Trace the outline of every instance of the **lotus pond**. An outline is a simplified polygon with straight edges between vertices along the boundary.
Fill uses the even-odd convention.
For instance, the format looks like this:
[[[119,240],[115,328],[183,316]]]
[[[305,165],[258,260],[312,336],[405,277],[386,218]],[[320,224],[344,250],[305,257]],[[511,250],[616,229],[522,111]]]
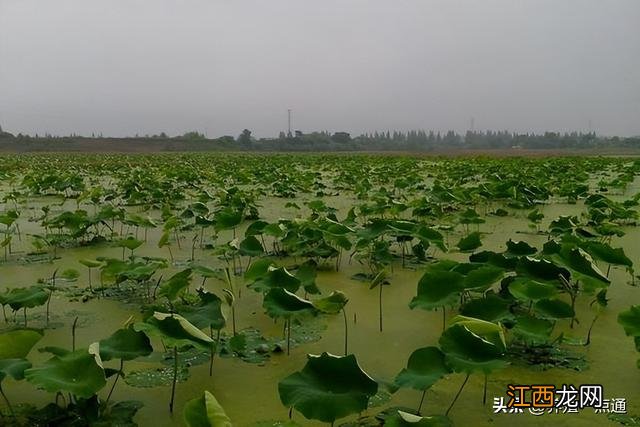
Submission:
[[[640,161],[633,158],[422,158],[364,155],[254,155],[244,154],[68,155],[47,154],[0,156],[0,242],[0,425],[23,426],[359,426],[540,425],[577,426],[638,425],[640,410],[640,305],[634,263],[640,255],[640,231],[637,226],[640,197]],[[575,413],[494,413],[494,398],[505,398],[508,384],[603,385],[604,398],[626,398],[626,415],[584,408]]]

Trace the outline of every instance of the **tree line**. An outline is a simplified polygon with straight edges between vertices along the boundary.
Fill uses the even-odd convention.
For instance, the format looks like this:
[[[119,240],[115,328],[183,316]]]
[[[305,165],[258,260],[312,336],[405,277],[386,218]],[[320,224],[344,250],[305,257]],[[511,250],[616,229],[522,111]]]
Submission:
[[[305,133],[298,131],[289,133],[281,132],[277,137],[267,138],[255,138],[250,130],[245,129],[236,137],[228,135],[215,138],[207,138],[204,134],[197,131],[191,131],[178,136],[169,136],[165,133],[124,138],[111,138],[100,135],[83,136],[74,134],[67,136],[12,134],[0,129],[0,143],[27,143],[104,142],[111,140],[129,140],[143,143],[147,141],[179,143],[183,142],[205,144],[211,149],[247,150],[258,151],[420,151],[474,149],[579,149],[608,148],[640,148],[640,136],[628,137],[607,137],[598,135],[594,132],[579,132],[561,133],[557,132],[533,133],[519,133],[507,131],[471,131],[461,134],[451,130],[444,132],[418,130],[406,131],[379,131],[353,136],[347,132],[329,132],[325,131]]]

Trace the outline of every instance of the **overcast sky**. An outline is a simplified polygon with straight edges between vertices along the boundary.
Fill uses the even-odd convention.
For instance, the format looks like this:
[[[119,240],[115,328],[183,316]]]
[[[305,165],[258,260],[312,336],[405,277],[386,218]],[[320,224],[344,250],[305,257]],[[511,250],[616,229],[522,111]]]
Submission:
[[[67,134],[72,133],[120,136],[165,132],[172,135],[195,129],[211,136],[236,135],[248,127],[258,136],[272,136],[287,128],[287,108],[293,109],[293,129],[360,132],[391,129],[468,130],[474,117],[475,128],[526,132],[589,130],[589,126],[602,135],[640,135],[640,0],[385,0],[0,0],[0,125],[11,132]]]

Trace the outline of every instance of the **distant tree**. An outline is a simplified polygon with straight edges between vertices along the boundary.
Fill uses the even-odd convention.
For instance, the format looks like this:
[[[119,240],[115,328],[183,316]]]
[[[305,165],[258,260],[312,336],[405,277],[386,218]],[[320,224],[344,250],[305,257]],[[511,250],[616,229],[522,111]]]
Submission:
[[[345,132],[335,132],[332,137],[333,142],[340,144],[347,144],[351,142],[351,137],[349,133]]]
[[[193,141],[200,140],[204,140],[206,139],[205,135],[196,131],[186,132],[182,137],[183,139]]]
[[[251,131],[247,129],[244,129],[240,135],[238,136],[237,141],[239,145],[247,147],[251,145],[252,141]]]
[[[215,141],[219,144],[226,147],[232,147],[235,143],[235,138],[232,136],[227,135],[217,138]]]

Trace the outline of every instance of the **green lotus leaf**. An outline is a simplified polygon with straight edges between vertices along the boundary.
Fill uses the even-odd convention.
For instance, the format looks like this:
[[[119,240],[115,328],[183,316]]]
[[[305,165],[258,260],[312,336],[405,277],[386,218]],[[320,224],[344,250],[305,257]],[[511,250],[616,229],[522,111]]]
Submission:
[[[42,330],[32,329],[15,329],[0,333],[0,360],[7,359],[21,359],[26,357],[34,346],[44,335]]]
[[[62,356],[55,356],[42,364],[26,370],[24,373],[26,380],[38,387],[52,393],[67,392],[82,398],[90,398],[106,385],[105,374],[98,356],[89,352],[85,349],[81,349]]]
[[[463,288],[478,291],[484,291],[502,278],[504,274],[504,270],[498,267],[488,265],[484,265],[473,270],[469,271],[464,279]]]
[[[388,275],[387,271],[383,269],[378,272],[372,279],[369,285],[369,289],[373,289],[377,287],[378,286],[383,286],[388,285],[390,284],[388,280],[387,279]]]
[[[506,242],[507,250],[508,254],[519,255],[531,255],[536,253],[537,249],[526,242],[522,241],[514,241],[510,239]]]
[[[302,370],[287,377],[279,382],[278,388],[281,401],[287,407],[292,407],[302,413],[305,418],[317,420],[328,423],[332,423],[337,419],[356,413],[362,412],[367,408],[369,399],[377,393],[378,385],[372,378],[361,369],[354,355],[340,357],[325,353],[319,355],[308,355],[308,362]]]
[[[537,314],[544,318],[551,319],[573,318],[575,314],[571,306],[566,302],[556,299],[540,299],[534,305],[534,309]]]
[[[295,277],[299,280],[306,293],[313,294],[319,294],[321,293],[317,286],[315,281],[317,276],[317,264],[311,260],[304,263],[299,266],[295,273]]]
[[[259,235],[263,234],[264,230],[264,228],[268,225],[269,225],[266,221],[258,220],[250,224],[245,231],[245,237]]]
[[[340,291],[333,291],[330,295],[324,298],[313,301],[313,304],[315,308],[324,313],[331,314],[336,314],[340,312],[348,302],[348,299],[345,294]]]
[[[640,337],[640,305],[635,305],[630,307],[630,309],[619,313],[618,317],[618,321],[623,327],[627,336]]]
[[[560,274],[568,280],[571,276],[569,271],[561,267],[546,259],[536,259],[529,256],[525,256],[520,258],[516,267],[516,272],[519,274],[526,275],[539,280],[544,280],[548,281],[553,280],[558,280]]]
[[[551,255],[559,253],[562,247],[562,245],[555,240],[551,239],[544,243],[542,252],[546,255]]]
[[[226,319],[222,311],[222,300],[215,294],[202,290],[198,290],[198,294],[200,301],[198,305],[194,306],[186,306],[179,313],[188,320],[192,324],[201,329],[210,327],[215,330],[220,330],[226,325]]]
[[[488,372],[503,367],[506,363],[501,359],[504,353],[504,347],[495,345],[494,343],[471,331],[464,324],[454,324],[444,331],[439,340],[440,346],[446,357],[446,363],[457,372],[465,372],[469,373],[481,371]]]
[[[231,419],[226,414],[224,410],[215,397],[210,392],[205,390],[203,396],[189,401],[185,404],[183,415],[185,423],[189,427],[232,427]]]
[[[49,292],[40,286],[32,286],[27,288],[17,288],[11,289],[3,295],[4,303],[5,305],[9,305],[13,310],[17,310],[25,308],[34,308],[45,304],[49,298]]]
[[[324,232],[330,234],[334,236],[345,236],[355,231],[353,229],[345,225],[327,218],[321,227]]]
[[[24,370],[31,368],[32,364],[25,359],[17,358],[15,359],[6,359],[0,360],[0,384],[4,379],[5,377],[9,376],[16,380],[22,380],[24,377]]]
[[[465,278],[462,274],[454,272],[430,268],[425,273],[419,281],[417,289],[417,294],[410,303],[410,308],[418,307],[426,310],[430,310],[453,303],[457,300],[459,292],[463,291],[463,286]]]
[[[480,319],[461,315],[456,315],[449,321],[450,325],[458,324],[466,327],[468,330],[484,339],[489,341],[502,351],[506,350],[506,342],[504,334],[503,327],[499,324]]]
[[[248,269],[245,272],[244,277],[246,281],[253,282],[257,280],[266,275],[273,263],[270,259],[265,258],[261,258],[252,262]]]
[[[231,229],[235,227],[241,223],[243,218],[243,212],[232,208],[226,208],[216,213],[215,218],[215,229],[218,231]]]
[[[460,239],[456,245],[460,251],[472,251],[483,245],[482,244],[481,239],[481,233],[476,231],[471,233],[468,235]]]
[[[559,253],[559,256],[567,267],[584,275],[589,276],[603,282],[606,284],[611,282],[599,269],[594,263],[590,255],[579,247],[575,247],[571,245],[563,244],[562,248]]]
[[[136,249],[141,246],[144,242],[144,241],[133,238],[135,237],[130,236],[128,237],[117,241],[117,246],[126,248],[132,251]]]
[[[587,246],[587,251],[596,258],[613,265],[621,265],[631,267],[633,266],[633,262],[626,256],[622,248],[613,248],[606,243],[594,242],[589,242]]]
[[[274,288],[281,288],[294,293],[298,290],[301,284],[301,281],[293,275],[284,267],[269,267],[266,273],[256,280],[250,285],[253,290],[264,292]]]
[[[260,241],[255,237],[250,235],[240,242],[239,247],[240,254],[245,256],[258,257],[264,253],[264,249]]]
[[[499,321],[512,316],[509,310],[509,302],[493,293],[488,293],[485,297],[475,298],[466,303],[461,309],[460,314],[492,322]]]
[[[436,382],[446,374],[451,372],[450,368],[446,365],[444,353],[438,347],[426,347],[415,350],[410,356],[406,368],[401,371],[397,376],[395,380],[395,384],[400,387],[410,387],[414,389],[423,391],[429,388]]]
[[[510,283],[508,288],[510,293],[516,298],[523,301],[534,301],[551,298],[557,294],[557,289],[553,284],[541,282],[535,280],[523,277],[518,277]]]
[[[159,290],[159,295],[164,296],[171,301],[174,301],[179,295],[185,291],[190,284],[191,280],[192,268],[188,268],[175,274],[165,282],[162,285]]]
[[[99,348],[100,356],[103,361],[108,361],[114,359],[119,359],[125,361],[132,360],[141,357],[147,356],[152,353],[153,349],[149,339],[143,332],[135,331],[131,326],[125,329],[120,329],[104,340],[99,341]]]
[[[265,296],[263,302],[263,307],[268,315],[273,318],[278,318],[282,317],[286,318],[290,318],[297,315],[308,314],[316,314],[316,309],[310,301],[303,299],[283,288],[272,288]]]
[[[516,267],[518,261],[516,257],[508,257],[503,254],[490,251],[482,251],[471,254],[469,257],[470,262],[475,263],[484,263],[498,267],[508,270],[514,270]]]
[[[435,229],[425,226],[421,226],[416,228],[412,234],[412,236],[418,239],[423,242],[427,243],[431,243],[435,245],[445,253],[448,249],[445,245],[443,235]]]
[[[93,260],[84,258],[79,260],[79,263],[89,268],[96,268],[102,266],[102,262],[101,262],[97,260]]]
[[[148,335],[154,335],[161,338],[167,347],[176,347],[180,349],[195,347],[208,350],[213,342],[211,338],[189,322],[183,317],[177,314],[172,314],[156,312],[150,317],[143,322],[139,322],[134,325],[134,330],[143,332]]]

